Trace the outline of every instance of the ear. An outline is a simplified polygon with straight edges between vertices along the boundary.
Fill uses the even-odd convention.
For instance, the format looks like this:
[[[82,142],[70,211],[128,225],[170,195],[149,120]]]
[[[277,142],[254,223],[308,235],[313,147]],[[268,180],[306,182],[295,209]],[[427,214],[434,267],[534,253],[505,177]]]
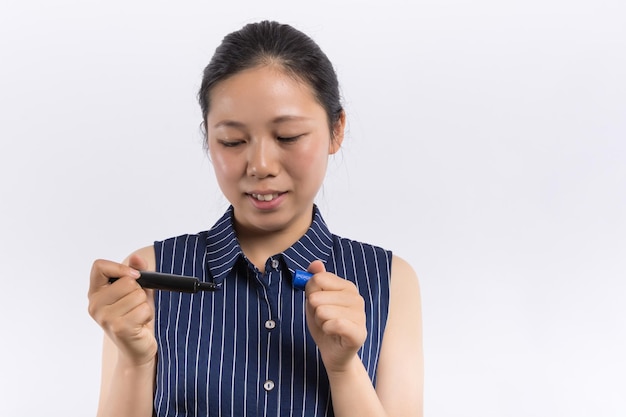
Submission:
[[[344,137],[345,133],[345,129],[346,119],[345,111],[342,110],[338,119],[335,123],[333,127],[333,136],[330,143],[329,150],[329,154],[335,154],[341,147]]]

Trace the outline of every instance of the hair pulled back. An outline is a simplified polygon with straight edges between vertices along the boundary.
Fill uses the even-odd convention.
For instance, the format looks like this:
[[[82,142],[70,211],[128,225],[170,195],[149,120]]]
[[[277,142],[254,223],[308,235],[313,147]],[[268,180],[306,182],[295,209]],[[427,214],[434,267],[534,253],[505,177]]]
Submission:
[[[244,70],[263,65],[278,65],[288,74],[308,84],[312,89],[318,102],[325,109],[328,119],[331,136],[335,124],[339,119],[343,111],[341,103],[337,77],[331,62],[317,44],[308,36],[289,25],[271,21],[248,24],[241,29],[225,36],[215,52],[210,62],[204,70],[202,83],[198,95],[204,126],[210,109],[210,93],[217,83]]]

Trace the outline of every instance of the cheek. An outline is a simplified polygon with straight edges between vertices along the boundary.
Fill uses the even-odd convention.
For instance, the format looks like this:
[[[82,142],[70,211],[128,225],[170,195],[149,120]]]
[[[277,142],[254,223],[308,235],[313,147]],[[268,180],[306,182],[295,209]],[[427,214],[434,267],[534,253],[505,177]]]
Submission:
[[[328,158],[328,152],[327,147],[321,142],[315,142],[308,146],[302,148],[298,153],[291,155],[289,166],[293,176],[296,176],[303,179],[307,179],[316,181],[320,181],[325,175]]]
[[[229,157],[226,153],[222,152],[215,152],[211,151],[210,154],[211,160],[216,177],[219,183],[222,183],[238,176],[239,167],[235,158]]]

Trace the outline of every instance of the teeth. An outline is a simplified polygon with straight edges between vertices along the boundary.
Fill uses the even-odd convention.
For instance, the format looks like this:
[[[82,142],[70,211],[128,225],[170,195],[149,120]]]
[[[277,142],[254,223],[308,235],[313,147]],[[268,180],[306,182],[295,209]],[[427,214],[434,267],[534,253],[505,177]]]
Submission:
[[[278,197],[278,196],[277,192],[276,194],[251,194],[253,198],[254,198],[260,201],[270,201]]]

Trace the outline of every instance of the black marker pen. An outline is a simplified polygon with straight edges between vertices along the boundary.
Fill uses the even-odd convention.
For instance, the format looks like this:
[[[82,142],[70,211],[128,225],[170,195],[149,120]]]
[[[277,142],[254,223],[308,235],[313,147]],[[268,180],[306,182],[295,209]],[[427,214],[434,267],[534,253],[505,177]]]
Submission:
[[[218,284],[210,282],[201,282],[198,278],[185,276],[162,273],[144,271],[140,271],[140,276],[137,280],[141,287],[145,288],[172,291],[190,293],[196,293],[200,291],[215,291],[220,289],[221,284]],[[118,280],[118,278],[110,278],[108,282],[112,283]]]

